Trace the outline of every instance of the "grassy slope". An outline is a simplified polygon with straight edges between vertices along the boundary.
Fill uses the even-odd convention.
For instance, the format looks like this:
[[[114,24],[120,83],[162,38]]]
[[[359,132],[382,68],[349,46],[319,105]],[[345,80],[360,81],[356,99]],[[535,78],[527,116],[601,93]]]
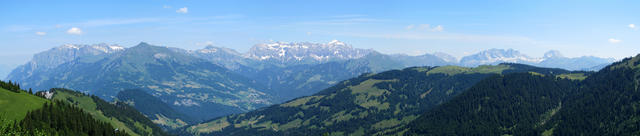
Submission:
[[[5,89],[0,88],[0,116],[6,119],[13,120],[21,120],[25,117],[27,112],[33,110],[37,109],[43,106],[43,105],[47,100],[36,96],[30,95],[25,92],[15,93]]]
[[[96,107],[97,107],[95,102],[93,101],[91,97],[85,96],[83,95],[79,96],[63,91],[57,91],[53,99],[67,101],[67,99],[71,99],[76,102],[78,103],[75,105],[81,108],[86,112],[89,113],[99,120],[104,121],[109,123],[116,128],[121,129],[123,129],[131,135],[134,136],[138,136],[140,135],[135,133],[132,129],[127,127],[124,123],[120,121],[115,118],[106,117],[102,112],[97,110]]]

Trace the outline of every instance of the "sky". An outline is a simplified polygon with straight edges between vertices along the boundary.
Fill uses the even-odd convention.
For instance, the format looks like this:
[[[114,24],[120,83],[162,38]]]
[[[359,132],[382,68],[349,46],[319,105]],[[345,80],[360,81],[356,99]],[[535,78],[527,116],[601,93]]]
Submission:
[[[437,1],[385,1],[368,0],[363,1],[336,0],[246,1],[241,0],[225,1],[169,0],[113,0],[107,1],[65,0],[59,1],[1,0],[0,5],[0,70],[8,69],[27,62],[33,54],[64,44],[90,44],[105,43],[131,47],[141,42],[146,42],[154,45],[176,47],[187,49],[199,49],[209,45],[231,48],[241,52],[246,52],[255,44],[277,41],[288,42],[309,42],[326,43],[332,40],[339,40],[357,48],[374,49],[383,53],[403,53],[411,55],[439,52],[448,53],[458,58],[491,48],[514,49],[533,57],[541,57],[546,51],[557,50],[569,57],[588,56],[609,57],[619,59],[640,54],[640,1],[619,1],[611,0],[603,1],[577,0],[559,1],[555,0],[515,1],[500,0],[496,1],[459,1],[455,0]]]

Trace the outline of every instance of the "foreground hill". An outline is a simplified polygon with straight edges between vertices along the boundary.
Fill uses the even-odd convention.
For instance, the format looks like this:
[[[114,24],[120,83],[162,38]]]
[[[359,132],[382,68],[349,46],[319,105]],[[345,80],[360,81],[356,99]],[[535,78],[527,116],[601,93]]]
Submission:
[[[14,92],[4,88],[0,88],[0,108],[0,117],[7,120],[19,120],[23,119],[28,111],[30,111],[41,108],[45,102],[49,102],[46,99],[29,94],[23,91]]]
[[[89,96],[72,90],[55,88],[50,90],[53,95],[52,100],[57,100],[68,103],[81,109],[93,116],[97,120],[105,122],[118,129],[128,132],[132,135],[139,135],[143,136],[150,135],[167,135],[161,128],[157,126],[149,119],[129,105],[117,102],[114,104],[107,102],[95,96]]]
[[[557,69],[548,69],[516,64],[502,64],[494,66],[482,66],[475,68],[467,68],[454,66],[436,67],[418,67],[389,71],[376,74],[367,74],[341,82],[336,85],[311,96],[298,98],[282,104],[272,106],[243,114],[227,116],[189,127],[182,132],[199,135],[249,135],[253,134],[274,135],[295,135],[316,134],[347,135],[345,134],[362,135],[384,134],[398,131],[405,125],[417,118],[421,113],[434,107],[465,91],[479,81],[488,77],[509,73],[524,72],[535,72],[541,74],[569,74],[569,71]]]
[[[543,125],[563,107],[563,100],[578,88],[578,80],[572,80],[558,77],[551,75],[544,75],[536,73],[516,73],[502,76],[493,76],[481,81],[463,93],[449,101],[423,114],[417,119],[407,126],[411,135],[511,135],[515,134],[520,135],[533,135],[530,130],[538,128]]]
[[[563,103],[563,107],[551,121],[545,125],[546,131],[555,135],[638,135],[640,132],[640,105],[640,89],[640,55],[631,58],[627,58],[621,61],[608,66],[584,80],[583,85],[579,90],[577,94],[569,98]]]
[[[14,84],[10,84],[0,81],[2,85],[0,89],[0,121],[0,134],[19,135],[130,135],[134,136],[143,135],[167,135],[163,130],[155,125],[136,110],[121,103],[112,104],[105,101],[94,96],[89,96],[69,90],[63,89],[54,89],[44,92],[37,92],[38,96],[29,93],[24,90],[18,89],[20,85]]]
[[[68,90],[60,89],[55,89],[45,92],[39,92],[37,96],[29,93],[23,90],[17,89],[20,86],[6,88],[4,81],[3,85],[0,89],[0,126],[0,134],[17,135],[121,135],[130,135],[134,136],[143,135],[167,135],[166,133],[134,109],[108,103],[96,97],[91,97]],[[54,97],[51,93],[55,93]]]
[[[573,83],[557,78],[551,78],[547,75],[542,76],[526,75],[509,75],[502,77],[495,77],[481,82],[459,96],[433,110],[428,111],[409,125],[411,135],[483,135],[487,134],[494,135],[638,135],[640,128],[640,110],[638,106],[640,94],[638,90],[640,86],[640,55],[632,58],[628,58],[608,66],[596,73],[592,74],[582,81]]]

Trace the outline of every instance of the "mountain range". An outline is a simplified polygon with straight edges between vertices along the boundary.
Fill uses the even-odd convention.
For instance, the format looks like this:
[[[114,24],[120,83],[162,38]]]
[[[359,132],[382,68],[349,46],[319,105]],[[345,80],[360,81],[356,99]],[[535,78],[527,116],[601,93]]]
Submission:
[[[14,82],[0,82],[0,112],[0,131],[14,134],[35,135],[94,135],[98,132],[108,135],[167,135],[167,133],[179,135],[631,135],[639,133],[638,89],[640,85],[640,55],[622,60],[605,66],[599,71],[573,71],[557,68],[546,68],[518,63],[503,63],[470,67],[448,65],[444,66],[407,66],[420,61],[402,61],[403,55],[388,55],[372,52],[359,58],[288,66],[282,64],[262,63],[260,67],[250,67],[237,63],[238,69],[232,70],[206,59],[196,57],[186,50],[143,44],[115,52],[88,57],[80,57],[48,69],[40,78],[49,76],[58,77],[42,83],[47,83],[87,87],[95,86],[102,89],[77,91],[57,88],[30,94],[32,89],[20,89],[28,86]],[[224,103],[204,101],[197,98],[219,98],[224,91],[229,94],[225,99],[235,99],[236,106],[223,107]],[[172,81],[176,84],[154,87],[134,87],[141,84],[155,84]],[[353,77],[347,77],[349,72],[364,72]],[[348,78],[334,83],[326,82],[338,78]],[[262,99],[272,103],[268,104],[251,101]],[[328,86],[315,92],[306,90]],[[305,90],[299,95],[288,91]],[[545,57],[551,58],[558,53],[548,53]],[[196,84],[209,90],[198,90]],[[242,106],[256,106],[252,110]],[[425,60],[433,57],[424,54]],[[253,59],[246,60],[233,62],[249,62]],[[218,86],[207,84],[214,81]],[[106,97],[110,102],[100,99]]]
[[[573,70],[596,70],[611,63],[613,59],[590,57],[571,58],[563,57],[558,51],[550,51],[542,58],[532,58],[511,49],[492,49],[464,57],[459,61],[450,55],[443,53],[426,54],[418,56],[413,56],[397,54],[393,55],[382,54],[370,49],[358,49],[338,40],[327,43],[292,43],[278,42],[254,45],[248,53],[241,53],[228,48],[208,46],[203,49],[194,50],[157,46],[144,43],[128,48],[116,45],[99,44],[93,45],[63,45],[35,55],[32,60],[12,71],[6,79],[17,82],[23,86],[39,90],[51,88],[67,88],[94,95],[109,101],[140,102],[143,97],[120,98],[119,93],[125,90],[138,89],[144,93],[135,93],[140,95],[147,94],[158,99],[149,106],[162,107],[167,110],[153,111],[140,110],[148,117],[165,128],[173,128],[231,114],[249,112],[263,107],[288,101],[298,97],[312,95],[348,79],[367,73],[375,73],[415,66],[463,66],[453,70],[486,65],[494,65],[507,62],[528,64],[538,66],[563,68]]]

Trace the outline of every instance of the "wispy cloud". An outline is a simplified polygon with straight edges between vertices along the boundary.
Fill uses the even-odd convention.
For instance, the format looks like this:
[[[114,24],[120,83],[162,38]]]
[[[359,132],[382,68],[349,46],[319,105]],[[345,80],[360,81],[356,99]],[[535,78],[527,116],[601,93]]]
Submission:
[[[407,26],[406,29],[409,30],[416,28],[415,27],[415,25],[411,24]]]
[[[196,22],[203,22],[212,21],[229,20],[242,18],[245,16],[239,15],[222,15],[220,16],[198,17],[186,17],[170,18],[166,17],[158,18],[134,18],[112,19],[102,19],[90,20],[82,22],[69,23],[63,24],[56,24],[56,28],[72,26],[77,27],[97,27],[117,25],[143,24],[144,23],[173,23]]]
[[[341,36],[348,36],[368,38],[378,38],[391,39],[414,40],[444,40],[453,41],[472,42],[495,43],[536,43],[536,41],[530,38],[521,36],[512,36],[490,35],[481,35],[459,34],[455,34],[451,33],[447,34],[443,33],[428,33],[406,32],[400,33],[383,34],[369,33],[333,33]]]
[[[184,8],[181,8],[175,11],[178,13],[180,13],[184,14],[188,13],[188,8],[186,7],[182,7]]]
[[[430,27],[432,26],[429,24],[419,24],[417,25],[411,24],[406,27],[405,28],[405,29],[410,30],[425,30],[433,32],[440,32],[444,31],[444,27],[442,25],[438,25],[434,27]]]
[[[162,20],[163,19],[155,18],[133,18],[129,19],[105,19],[91,20],[84,22],[78,23],[74,23],[71,25],[76,25],[80,26],[89,27],[103,26],[116,25],[137,24],[140,23],[157,22]]]
[[[608,41],[610,43],[614,44],[622,42],[622,40],[617,39],[613,38],[609,38]]]
[[[173,8],[171,6],[167,5],[163,5],[163,8],[168,9]]]
[[[638,29],[635,24],[629,24],[628,27],[634,30],[638,30]]]
[[[302,22],[299,24],[312,25],[348,25],[359,24],[376,22],[380,22],[384,21],[384,20],[368,18],[339,18],[335,19],[320,20],[312,21],[308,21]]]
[[[83,34],[83,32],[80,28],[74,27],[71,28],[66,31],[67,34],[77,35],[79,35]]]
[[[36,35],[43,36],[47,34],[46,32],[35,32]]]

